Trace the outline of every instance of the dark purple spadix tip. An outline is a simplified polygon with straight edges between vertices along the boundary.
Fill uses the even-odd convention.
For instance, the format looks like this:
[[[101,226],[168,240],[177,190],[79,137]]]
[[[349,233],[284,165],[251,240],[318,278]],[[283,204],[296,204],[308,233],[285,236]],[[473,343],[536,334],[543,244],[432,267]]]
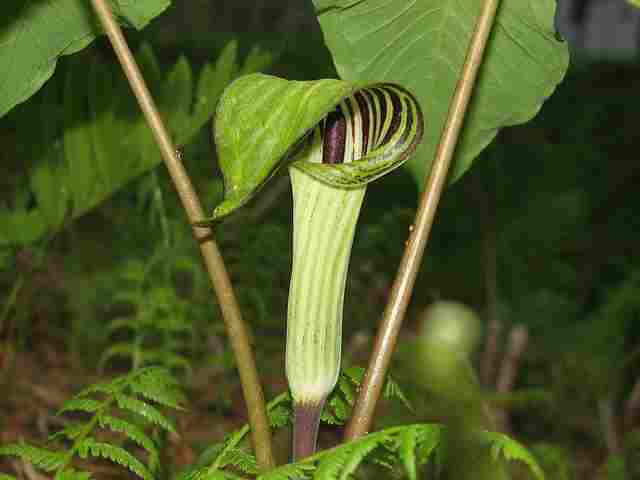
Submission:
[[[322,163],[327,164],[332,164],[343,163],[344,159],[346,131],[346,120],[339,107],[330,113],[329,113],[325,121],[324,129],[323,148],[323,156]]]
[[[320,418],[324,401],[319,404],[312,404],[308,403],[304,404],[294,404],[293,448],[293,462],[299,461],[314,454],[316,450],[316,445]]]

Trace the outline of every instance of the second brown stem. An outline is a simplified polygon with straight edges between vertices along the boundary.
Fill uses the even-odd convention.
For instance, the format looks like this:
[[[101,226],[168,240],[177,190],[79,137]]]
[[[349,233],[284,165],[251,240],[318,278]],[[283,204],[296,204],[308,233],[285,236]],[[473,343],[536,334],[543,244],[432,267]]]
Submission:
[[[415,227],[411,233],[392,288],[389,301],[376,337],[368,366],[352,416],[345,432],[345,440],[349,441],[367,434],[370,429],[376,404],[380,396],[385,378],[400,329],[411,295],[447,176],[448,171],[470,99],[485,48],[495,17],[499,0],[485,0],[472,37],[460,79],[456,88],[430,174],[416,216]]]

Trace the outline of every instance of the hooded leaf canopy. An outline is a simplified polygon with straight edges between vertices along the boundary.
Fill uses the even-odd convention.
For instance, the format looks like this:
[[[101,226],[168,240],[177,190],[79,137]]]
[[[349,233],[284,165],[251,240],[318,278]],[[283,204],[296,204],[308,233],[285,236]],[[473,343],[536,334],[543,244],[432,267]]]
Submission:
[[[224,177],[225,195],[223,202],[215,209],[211,218],[202,223],[208,223],[228,214],[248,201],[255,192],[284,164],[294,162],[296,166],[321,181],[337,188],[352,188],[361,186],[380,177],[403,163],[415,149],[421,139],[424,128],[422,111],[411,93],[398,85],[383,83],[360,85],[329,79],[308,82],[290,81],[262,74],[253,74],[239,79],[231,84],[222,96],[216,113],[215,134],[219,163]],[[355,156],[325,163],[315,163],[310,153],[317,141],[337,125],[333,121],[337,118],[345,130],[338,136],[353,148],[354,142],[365,142],[353,151]],[[327,138],[327,147],[335,154],[336,140]],[[315,127],[318,135],[307,135]]]

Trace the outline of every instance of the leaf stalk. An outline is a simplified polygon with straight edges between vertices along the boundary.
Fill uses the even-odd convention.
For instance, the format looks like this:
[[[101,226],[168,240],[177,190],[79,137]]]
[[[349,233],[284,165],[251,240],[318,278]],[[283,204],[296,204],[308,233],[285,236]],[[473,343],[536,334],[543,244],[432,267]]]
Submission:
[[[242,388],[247,408],[253,443],[259,467],[263,470],[271,469],[274,465],[271,444],[271,435],[267,418],[263,391],[259,379],[247,327],[243,319],[223,260],[210,228],[206,227],[193,227],[193,234],[199,245],[203,259],[219,302],[225,324],[238,369]],[[130,85],[156,141],[191,225],[205,217],[203,209],[166,128],[119,26],[115,21],[109,6],[105,0],[92,0],[92,4],[119,60]]]
[[[380,396],[391,358],[421,263],[434,220],[437,208],[446,180],[448,171],[462,127],[465,114],[470,101],[477,74],[482,63],[483,53],[493,25],[500,0],[484,0],[470,44],[460,78],[453,97],[431,170],[428,176],[415,219],[414,226],[407,243],[374,344],[367,369],[353,413],[344,435],[345,441],[356,439],[368,433],[371,427],[376,404]]]

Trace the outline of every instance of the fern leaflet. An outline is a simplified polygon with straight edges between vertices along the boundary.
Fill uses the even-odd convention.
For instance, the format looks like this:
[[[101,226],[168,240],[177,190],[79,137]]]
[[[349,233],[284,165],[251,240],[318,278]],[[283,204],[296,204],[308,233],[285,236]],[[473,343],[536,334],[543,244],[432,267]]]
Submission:
[[[92,477],[90,472],[84,471],[80,471],[72,469],[66,469],[56,475],[54,480],[90,480]]]
[[[50,441],[61,441],[70,446],[65,450],[52,450],[22,443],[0,446],[0,455],[17,456],[46,472],[55,472],[55,480],[89,480],[91,476],[90,472],[73,470],[70,466],[75,457],[85,458],[94,457],[103,458],[126,468],[144,480],[152,480],[159,465],[159,455],[158,446],[144,430],[145,427],[158,426],[165,430],[175,432],[174,423],[149,401],[182,409],[179,402],[183,397],[174,378],[164,369],[151,367],[137,370],[108,382],[98,383],[86,388],[62,406],[60,413],[78,411],[91,414],[89,419],[84,422],[72,422],[50,437]],[[92,434],[97,429],[108,430],[118,434],[121,438],[130,440],[148,453],[147,465],[120,446],[97,440]],[[131,418],[124,419],[118,415],[134,413],[138,422],[134,422]],[[245,463],[250,464],[250,459],[242,458]]]
[[[524,462],[538,480],[544,480],[544,474],[531,453],[523,446],[506,435],[498,432],[480,432],[481,439],[488,441],[490,446],[493,459],[497,461],[501,455],[507,460],[518,460]]]
[[[417,476],[416,461],[416,452],[415,452],[417,441],[417,437],[419,429],[415,427],[409,427],[400,434],[399,439],[399,454],[401,458],[408,476],[410,480],[416,480]]]
[[[57,452],[34,446],[29,445],[22,443],[12,444],[0,447],[0,456],[16,456],[31,463],[35,466],[45,471],[49,472],[54,471],[64,464],[65,456],[64,452]]]
[[[150,457],[149,462],[152,471],[159,465],[159,454],[157,446],[153,440],[139,427],[132,423],[114,416],[109,415],[99,417],[98,422],[101,428],[105,429],[109,429],[115,432],[119,432],[148,452]]]
[[[86,437],[77,445],[77,452],[80,457],[85,459],[91,456],[107,459],[126,468],[140,477],[144,480],[152,480],[153,476],[147,467],[138,459],[124,449],[104,442],[99,442],[91,437]]]
[[[116,394],[115,399],[117,404],[121,409],[130,411],[144,418],[148,421],[161,427],[164,429],[173,433],[177,433],[174,425],[172,421],[161,413],[158,409],[147,403],[133,396],[122,394]]]

